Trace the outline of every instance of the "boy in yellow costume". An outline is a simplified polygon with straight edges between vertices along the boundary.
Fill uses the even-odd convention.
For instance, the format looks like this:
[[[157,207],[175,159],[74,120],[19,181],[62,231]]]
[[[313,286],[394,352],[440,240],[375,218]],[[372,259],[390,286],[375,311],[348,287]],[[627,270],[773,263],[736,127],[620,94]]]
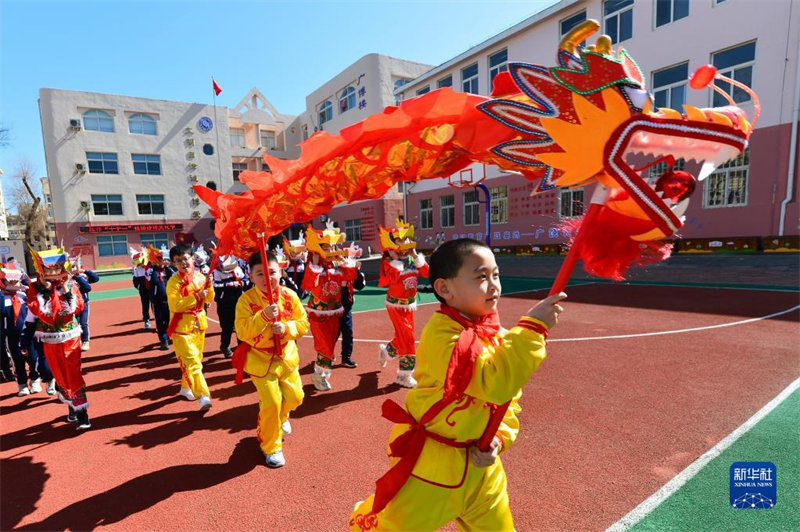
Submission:
[[[365,501],[357,504],[349,520],[350,530],[437,530],[453,520],[463,530],[511,531],[514,527],[509,505],[505,473],[498,454],[512,445],[518,433],[521,389],[545,357],[545,339],[562,309],[558,303],[566,294],[549,297],[536,304],[511,330],[501,330],[496,308],[500,292],[499,272],[492,251],[480,242],[470,239],[459,239],[442,244],[430,257],[430,280],[441,306],[424,328],[418,350],[415,377],[419,384],[406,395],[405,408],[389,400],[383,404],[383,416],[396,423],[390,437],[389,452],[392,467],[376,484],[376,492]],[[486,430],[495,407],[510,401],[510,405],[487,451],[480,451],[476,444]]]
[[[199,407],[202,412],[211,408],[210,392],[202,372],[203,351],[205,340],[205,332],[208,327],[205,306],[214,300],[214,290],[209,278],[194,269],[193,251],[190,245],[180,244],[170,249],[170,261],[179,271],[168,280],[166,288],[167,298],[171,317],[167,333],[173,340],[176,355],[182,371],[181,394],[187,397],[199,397]]]
[[[296,341],[309,330],[309,321],[302,303],[294,291],[280,284],[282,265],[274,254],[268,252],[266,273],[260,253],[256,253],[249,258],[250,277],[255,286],[242,294],[236,306],[235,329],[240,343],[234,354],[233,363],[237,371],[236,382],[241,384],[243,372],[248,372],[259,395],[259,412],[257,428],[257,436],[268,467],[277,468],[286,464],[282,449],[283,436],[292,432],[288,414],[302,403],[304,396],[299,370],[299,357]],[[272,300],[267,290],[272,290]]]

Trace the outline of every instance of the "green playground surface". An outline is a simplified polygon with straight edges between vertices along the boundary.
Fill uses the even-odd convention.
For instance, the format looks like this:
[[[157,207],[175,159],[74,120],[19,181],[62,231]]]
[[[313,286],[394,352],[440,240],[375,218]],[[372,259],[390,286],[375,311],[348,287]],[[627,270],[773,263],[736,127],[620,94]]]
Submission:
[[[787,531],[800,529],[800,436],[800,389],[790,395],[771,412],[702,469],[677,491],[629,530],[636,531],[693,530],[760,531]],[[729,500],[729,471],[732,464],[739,461],[770,462],[775,464],[777,471],[777,503],[772,509],[736,509],[731,507]]]

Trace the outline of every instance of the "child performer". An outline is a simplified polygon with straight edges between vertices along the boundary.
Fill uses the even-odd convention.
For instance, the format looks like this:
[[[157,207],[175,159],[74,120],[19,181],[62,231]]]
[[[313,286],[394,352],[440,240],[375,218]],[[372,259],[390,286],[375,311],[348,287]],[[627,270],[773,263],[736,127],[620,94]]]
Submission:
[[[258,393],[259,405],[257,436],[268,467],[277,468],[286,464],[282,449],[283,436],[292,433],[288,415],[301,404],[304,397],[299,370],[299,357],[296,341],[308,331],[309,323],[305,310],[297,295],[290,289],[280,285],[281,265],[274,254],[268,252],[266,273],[260,253],[255,253],[249,259],[251,281],[255,286],[242,294],[236,306],[236,335],[241,342],[234,356],[234,366],[237,370],[236,382],[240,384],[243,371],[249,374]],[[275,303],[271,304],[268,290],[272,290],[272,299]]]
[[[72,266],[64,249],[60,248],[37,252],[31,248],[31,254],[37,274],[37,280],[31,282],[27,294],[28,312],[38,319],[35,336],[42,341],[44,354],[50,369],[55,377],[61,400],[67,404],[69,409],[68,421],[77,423],[77,430],[84,430],[91,427],[88,412],[88,402],[85,382],[81,373],[81,345],[80,340],[81,328],[75,317],[83,310],[83,300],[76,283],[71,279],[70,272]]]
[[[181,395],[185,394],[185,388],[189,388],[193,397],[199,397],[199,407],[202,412],[212,407],[209,389],[202,372],[202,364],[206,330],[208,326],[205,305],[214,300],[214,290],[209,278],[194,269],[192,246],[185,244],[179,244],[170,249],[170,260],[177,269],[177,273],[168,280],[166,289],[168,304],[171,315],[167,335],[173,338],[175,352],[180,364],[182,375]]]
[[[541,300],[509,331],[501,329],[496,306],[500,293],[499,272],[492,252],[486,245],[471,239],[458,239],[443,244],[433,252],[430,261],[430,278],[441,307],[425,326],[419,348],[416,373],[419,384],[406,395],[405,409],[390,400],[383,404],[384,416],[396,423],[390,437],[391,470],[376,482],[376,493],[357,505],[349,521],[351,530],[435,530],[454,520],[461,530],[511,531],[514,527],[510,511],[504,469],[497,456],[514,442],[519,428],[517,416],[522,388],[545,357],[545,342],[548,331],[556,324],[561,308],[557,303],[567,295],[561,294]],[[484,433],[494,407],[510,401],[510,406],[494,436],[488,452],[480,451],[475,444]]]
[[[341,301],[344,312],[340,321],[340,326],[339,330],[342,340],[342,350],[341,365],[350,368],[356,368],[357,364],[352,358],[354,344],[354,340],[352,310],[354,303],[354,291],[361,291],[366,285],[365,274],[358,269],[356,279],[352,281],[347,281],[343,282],[342,287]],[[362,254],[361,248],[352,243],[345,251],[350,259],[358,259]]]
[[[221,328],[220,343],[220,350],[226,358],[231,358],[232,354],[230,347],[231,337],[234,329],[235,315],[237,303],[249,281],[247,276],[240,264],[238,258],[232,255],[222,255],[215,261],[216,265],[212,272],[216,306]]]
[[[146,274],[149,300],[151,301],[156,325],[156,330],[160,344],[160,350],[169,350],[169,339],[167,333],[170,316],[166,285],[174,272],[168,265],[169,252],[166,248],[158,249],[150,245],[146,250],[148,268]],[[180,394],[190,400],[195,399],[187,382],[184,377]]]
[[[14,263],[10,263],[3,266],[0,270],[0,285],[2,285],[2,323],[8,348],[14,363],[18,388],[17,396],[24,396],[42,391],[42,380],[46,380],[49,395],[55,394],[55,382],[44,358],[36,349],[30,349],[29,342],[22,337],[28,312],[26,294],[27,287],[22,284],[23,274]],[[0,346],[4,352],[6,343]],[[23,350],[28,354],[23,356]],[[30,377],[30,387],[28,382]]]
[[[78,316],[78,320],[82,330],[81,337],[81,351],[88,351],[90,347],[89,318],[90,309],[89,300],[89,293],[92,289],[91,284],[95,283],[99,281],[99,277],[94,271],[83,269],[80,256],[70,260],[74,264],[75,273],[72,278],[78,285],[79,289],[84,301],[84,309]]]
[[[150,329],[150,301],[148,295],[148,290],[146,282],[147,259],[145,250],[136,251],[132,246],[129,250],[133,265],[133,285],[139,292],[142,311],[142,318],[144,322],[144,329]]]
[[[301,288],[305,271],[305,265],[307,258],[307,251],[305,241],[302,237],[296,240],[291,240],[287,238],[283,239],[284,254],[288,259],[288,265],[285,272],[292,282],[298,288],[297,292],[300,299],[304,299],[307,295]],[[285,285],[291,286],[290,282]]]
[[[342,283],[356,280],[359,264],[351,259],[341,260],[344,254],[339,248],[345,237],[329,220],[325,229],[318,231],[309,226],[306,239],[310,262],[306,268],[302,288],[310,293],[306,307],[308,314],[317,355],[312,382],[317,390],[324,391],[332,389],[329,380],[332,372],[335,345],[339,332],[340,320],[344,312],[341,302]]]
[[[386,297],[386,308],[394,328],[394,338],[387,344],[379,345],[379,365],[385,368],[389,360],[399,356],[399,362],[396,383],[404,387],[411,388],[417,386],[413,376],[416,358],[414,313],[416,309],[418,276],[428,277],[428,266],[423,255],[417,253],[414,239],[414,226],[399,220],[396,227],[391,229],[380,227],[380,237],[383,253],[379,283],[381,287],[389,286]]]

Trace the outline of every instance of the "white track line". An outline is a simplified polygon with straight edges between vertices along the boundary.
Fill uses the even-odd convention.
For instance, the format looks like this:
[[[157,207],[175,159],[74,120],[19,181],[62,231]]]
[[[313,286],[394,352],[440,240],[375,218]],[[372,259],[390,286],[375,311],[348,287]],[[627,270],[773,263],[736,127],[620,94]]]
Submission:
[[[729,447],[773,410],[790,395],[800,387],[800,379],[799,377],[749,419],[716,445],[710,449],[660,489],[626,515],[607,529],[607,532],[618,532],[627,531],[639,522],[684,485],[710,462]]]

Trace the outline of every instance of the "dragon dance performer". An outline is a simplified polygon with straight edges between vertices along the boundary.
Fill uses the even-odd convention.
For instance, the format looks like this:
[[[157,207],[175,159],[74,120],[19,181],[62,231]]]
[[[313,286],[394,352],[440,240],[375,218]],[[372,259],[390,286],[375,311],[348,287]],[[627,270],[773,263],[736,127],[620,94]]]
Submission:
[[[518,433],[521,389],[545,357],[545,342],[548,331],[556,324],[561,307],[556,303],[566,295],[559,294],[540,301],[507,332],[500,327],[497,306],[501,288],[494,255],[486,245],[471,239],[448,241],[434,251],[430,260],[430,277],[437,298],[443,304],[423,329],[416,374],[420,384],[406,394],[405,409],[390,400],[383,404],[383,416],[395,423],[389,445],[392,467],[376,484],[376,493],[357,505],[349,521],[350,530],[436,530],[455,520],[461,530],[512,531],[513,527],[503,466],[497,455],[512,445]],[[512,401],[487,451],[480,451],[475,444],[486,429],[493,407]]]
[[[259,406],[257,437],[268,467],[277,468],[285,465],[282,437],[291,433],[290,413],[302,403],[304,396],[299,370],[299,357],[296,341],[309,330],[309,322],[305,309],[293,290],[280,284],[282,267],[287,266],[271,253],[266,254],[267,266],[263,265],[261,253],[254,253],[249,260],[251,278],[255,286],[242,294],[237,304],[235,313],[236,335],[241,342],[235,351],[233,364],[237,371],[236,382],[241,384],[243,371],[249,375],[258,392]],[[267,290],[271,290],[273,295],[270,301]]]
[[[36,281],[32,280],[27,293],[28,312],[38,319],[34,336],[42,342],[44,354],[55,380],[60,399],[69,406],[68,422],[77,422],[77,430],[84,430],[91,427],[88,412],[89,403],[87,398],[85,382],[81,373],[81,328],[76,317],[83,311],[84,303],[77,284],[71,277],[72,266],[64,248],[41,251],[30,250],[37,276]]]
[[[291,240],[286,237],[283,241],[283,251],[288,260],[288,265],[285,269],[285,274],[299,290],[298,296],[303,300],[307,295],[298,287],[301,287],[305,271],[305,267],[307,259],[307,251],[304,238],[295,240]]]
[[[144,328],[149,329],[151,325],[150,322],[150,309],[151,303],[149,297],[146,281],[147,281],[146,274],[148,264],[145,250],[137,250],[130,246],[129,251],[131,257],[132,263],[133,286],[139,291],[142,313],[142,319],[144,323]]]
[[[380,228],[380,240],[383,250],[379,287],[388,287],[386,298],[386,308],[393,325],[395,333],[394,338],[387,344],[380,344],[379,365],[385,367],[390,359],[399,357],[399,363],[396,383],[404,387],[411,388],[417,386],[413,376],[416,358],[414,313],[416,309],[418,276],[428,277],[429,268],[423,255],[417,253],[414,238],[414,226],[398,219],[396,228]]]
[[[339,334],[340,322],[344,312],[341,300],[342,283],[355,281],[360,263],[348,258],[343,260],[343,253],[339,246],[344,242],[345,236],[328,221],[325,229],[318,231],[309,226],[306,236],[307,247],[310,259],[305,271],[302,288],[310,293],[306,307],[308,314],[317,355],[312,382],[317,390],[324,391],[332,389],[329,381],[332,371],[335,345]]]
[[[205,332],[208,326],[205,308],[214,298],[214,290],[209,278],[194,269],[192,246],[186,244],[179,244],[170,249],[170,261],[179,271],[167,281],[167,298],[171,317],[167,335],[173,338],[175,352],[182,370],[182,383],[181,396],[185,393],[184,388],[187,384],[192,397],[199,398],[199,407],[202,412],[212,407],[209,389],[202,372],[203,351],[205,342]]]
[[[230,347],[231,336],[234,330],[236,309],[237,303],[245,287],[249,282],[248,276],[245,270],[247,266],[242,260],[232,255],[223,255],[218,257],[215,267],[212,272],[216,306],[221,328],[220,343],[220,350],[226,358],[231,358],[232,354]]]

